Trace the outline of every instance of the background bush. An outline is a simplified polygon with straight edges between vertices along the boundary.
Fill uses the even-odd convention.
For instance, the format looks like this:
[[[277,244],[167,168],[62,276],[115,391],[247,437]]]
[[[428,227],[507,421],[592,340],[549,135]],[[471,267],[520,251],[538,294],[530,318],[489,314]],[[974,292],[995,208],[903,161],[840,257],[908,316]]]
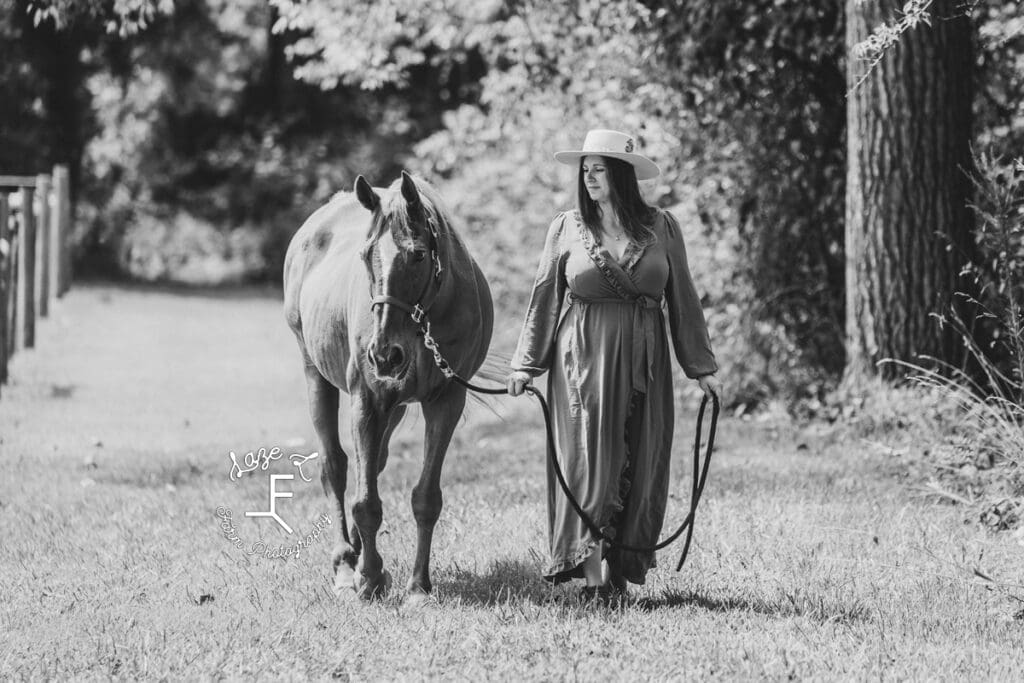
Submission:
[[[284,248],[306,215],[361,174],[384,185],[406,167],[438,184],[484,265],[498,301],[499,340],[513,344],[545,229],[555,212],[572,206],[572,170],[552,162],[551,151],[576,146],[589,127],[605,126],[629,130],[666,173],[644,189],[652,203],[675,208],[686,228],[692,264],[706,299],[714,337],[738,411],[754,408],[773,396],[807,414],[823,406],[843,367],[845,88],[843,2],[782,0],[699,2],[684,0],[542,2],[538,0],[349,0],[264,0],[107,3],[100,0],[0,0],[0,83],[13,95],[0,103],[0,170],[39,173],[58,161],[71,164],[78,209],[78,273],[179,281],[279,280]],[[979,147],[1007,153],[1024,148],[1024,41],[1017,2],[991,2],[973,7],[979,35],[975,136]]]

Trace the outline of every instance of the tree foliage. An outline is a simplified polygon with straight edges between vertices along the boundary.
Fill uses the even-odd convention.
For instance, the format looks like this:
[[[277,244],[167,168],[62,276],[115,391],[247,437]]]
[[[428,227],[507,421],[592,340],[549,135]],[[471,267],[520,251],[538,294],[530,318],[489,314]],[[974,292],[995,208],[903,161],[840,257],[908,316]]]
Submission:
[[[158,16],[170,14],[174,11],[174,0],[28,0],[26,11],[36,26],[50,22],[57,30],[66,30],[72,26],[85,23],[100,27],[108,33],[117,34],[123,37],[139,33],[147,28]]]
[[[792,0],[571,0],[237,0],[0,0],[0,84],[15,97],[0,99],[0,162],[5,170],[36,172],[61,159],[77,168],[88,262],[116,262],[148,277],[172,275],[197,250],[232,255],[240,243],[261,245],[262,273],[274,279],[285,242],[307,212],[362,173],[382,184],[407,167],[438,181],[471,238],[477,239],[510,336],[518,324],[545,227],[554,212],[572,206],[572,170],[552,162],[551,151],[577,146],[588,128],[603,126],[634,131],[640,146],[665,172],[644,189],[651,200],[682,212],[699,282],[708,289],[716,340],[742,399],[754,402],[772,394],[818,395],[837,377],[843,362],[843,213],[845,142],[844,22],[840,0],[809,3]],[[974,8],[982,49],[979,63],[978,142],[1001,150],[1024,149],[1019,3],[993,0]]]
[[[660,76],[673,90],[684,93],[688,117],[673,111],[674,120],[689,120],[690,157],[696,161],[694,173],[719,179],[719,203],[728,209],[719,214],[738,231],[742,242],[741,270],[753,299],[744,307],[751,319],[751,345],[763,355],[785,359],[779,372],[768,373],[769,390],[786,387],[771,386],[770,378],[798,377],[801,390],[819,393],[826,375],[806,377],[807,366],[834,374],[842,365],[843,297],[843,221],[845,114],[843,62],[844,26],[841,2],[810,3],[781,1],[704,3],[679,1],[660,4],[656,14]]]
[[[977,88],[978,94],[975,100],[975,116],[976,122],[975,139],[977,149],[1019,157],[1024,155],[1024,41],[1024,5],[1018,0],[1002,0],[985,3],[976,8],[974,17],[979,38]]]
[[[276,30],[294,32],[297,37],[287,48],[288,55],[297,63],[296,76],[330,89],[340,83],[374,89],[393,84],[404,87],[425,65],[438,72],[437,86],[442,89],[463,84],[473,86],[474,75],[470,64],[479,45],[480,34],[502,5],[494,0],[387,0],[383,2],[360,0],[349,2],[304,2],[292,0],[270,0],[280,13]]]
[[[587,128],[603,126],[635,131],[643,148],[666,172],[647,194],[664,205],[686,200],[701,219],[708,238],[735,250],[731,281],[716,283],[716,304],[744,311],[737,321],[719,320],[721,339],[744,339],[735,355],[746,395],[765,395],[781,388],[769,379],[788,376],[818,393],[825,377],[842,369],[844,132],[843,13],[839,2],[630,2],[607,0],[550,3],[528,0],[498,4],[382,2],[348,13],[352,3],[315,0],[281,3],[288,27],[309,31],[295,54],[303,76],[328,86],[335,82],[359,82],[363,87],[410,83],[410,70],[428,58],[444,65],[477,53],[486,65],[479,100],[445,113],[445,127],[416,147],[420,169],[468,190],[457,209],[474,224],[484,226],[500,246],[509,281],[498,281],[499,299],[520,305],[532,270],[532,255],[551,213],[571,205],[571,172],[550,162],[551,151],[577,145]],[[824,374],[809,377],[806,368],[821,368]]]
[[[263,272],[275,279],[285,241],[307,212],[363,172],[382,176],[397,172],[413,143],[439,127],[444,95],[431,85],[436,79],[429,65],[420,67],[417,84],[403,90],[387,85],[372,93],[344,85],[328,90],[296,81],[284,52],[301,35],[271,31],[279,16],[264,0],[181,0],[172,7],[163,2],[35,2],[20,0],[0,20],[0,30],[13,38],[0,48],[10,52],[0,71],[5,83],[15,85],[26,95],[0,105],[19,109],[4,117],[0,133],[9,144],[0,147],[0,164],[10,172],[42,172],[58,160],[71,164],[82,226],[80,263],[92,268],[126,268],[138,276],[172,276],[176,259],[161,258],[160,251],[183,252],[178,246],[138,238],[153,225],[172,225],[166,239],[173,241],[177,224],[185,234],[203,233],[206,251],[231,251],[226,235],[239,229],[264,234]],[[132,264],[141,260],[154,265],[137,270]]]

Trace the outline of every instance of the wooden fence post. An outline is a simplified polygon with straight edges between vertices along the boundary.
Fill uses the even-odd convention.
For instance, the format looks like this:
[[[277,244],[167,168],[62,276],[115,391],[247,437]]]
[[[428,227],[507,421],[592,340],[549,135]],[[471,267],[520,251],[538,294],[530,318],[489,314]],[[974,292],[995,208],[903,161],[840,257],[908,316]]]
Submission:
[[[9,351],[8,336],[10,332],[8,327],[9,321],[8,313],[9,293],[9,275],[11,268],[12,245],[10,237],[9,225],[8,196],[5,192],[0,192],[0,384],[6,383],[8,379],[8,361]]]
[[[56,280],[57,284],[53,292],[54,296],[62,297],[70,288],[71,280],[71,222],[70,183],[68,166],[60,164],[53,168],[53,188],[55,200],[54,207],[54,237],[51,243],[53,248],[56,253],[54,258],[56,265]]]
[[[52,178],[53,184],[51,192],[52,199],[49,224],[45,228],[49,233],[50,256],[48,265],[49,279],[48,289],[50,297],[54,302],[61,294],[61,270],[62,247],[61,214],[62,206],[60,194],[61,190],[61,182],[58,178],[60,166],[54,166]]]
[[[36,274],[36,298],[39,317],[44,318],[49,316],[50,276],[49,272],[50,256],[50,225],[51,221],[50,198],[50,175],[41,174],[37,176],[36,187],[40,208],[38,215]]]
[[[36,248],[36,229],[34,209],[34,187],[21,187],[21,229],[20,233],[21,251],[21,267],[24,277],[19,279],[19,284],[25,285],[20,293],[24,303],[24,314],[23,323],[25,348],[35,348],[35,325],[36,319],[35,300]]]
[[[18,221],[9,222],[12,248],[10,262],[11,271],[9,275],[9,322],[8,357],[13,356],[18,349],[24,348],[24,327],[21,322],[24,318],[24,301],[21,295],[23,274],[21,253],[23,249],[22,242],[22,231]]]

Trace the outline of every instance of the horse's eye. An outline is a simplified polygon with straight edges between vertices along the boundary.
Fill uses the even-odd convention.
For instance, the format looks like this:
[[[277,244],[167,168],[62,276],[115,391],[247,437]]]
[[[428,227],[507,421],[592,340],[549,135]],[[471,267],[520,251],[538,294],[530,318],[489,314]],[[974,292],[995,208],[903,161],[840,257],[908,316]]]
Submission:
[[[421,262],[425,259],[426,255],[426,251],[422,250],[416,250],[414,253],[414,258],[416,262]]]

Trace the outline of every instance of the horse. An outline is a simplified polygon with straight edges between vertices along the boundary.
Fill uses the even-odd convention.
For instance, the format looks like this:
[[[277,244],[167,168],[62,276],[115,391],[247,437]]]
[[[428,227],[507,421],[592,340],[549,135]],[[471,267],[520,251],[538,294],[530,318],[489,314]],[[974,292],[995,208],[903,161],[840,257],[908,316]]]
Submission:
[[[376,544],[383,513],[377,481],[387,462],[389,438],[412,402],[420,402],[425,425],[424,455],[419,478],[411,493],[411,506],[418,530],[413,570],[407,585],[408,599],[422,601],[433,591],[429,569],[432,534],[442,508],[440,476],[448,445],[466,402],[466,388],[450,379],[441,368],[447,366],[461,377],[472,377],[486,358],[493,328],[493,303],[487,281],[456,231],[438,192],[427,182],[403,172],[387,189],[373,188],[361,174],[355,181],[354,193],[340,193],[305,220],[288,245],[284,267],[284,305],[286,321],[298,340],[304,365],[311,417],[325,457],[321,476],[326,495],[334,494],[342,537],[333,554],[334,590],[339,596],[352,590],[364,600],[382,596],[392,583]],[[351,533],[346,526],[345,501],[348,458],[339,441],[340,391],[349,395],[356,481]],[[425,347],[429,339],[443,359]]]

